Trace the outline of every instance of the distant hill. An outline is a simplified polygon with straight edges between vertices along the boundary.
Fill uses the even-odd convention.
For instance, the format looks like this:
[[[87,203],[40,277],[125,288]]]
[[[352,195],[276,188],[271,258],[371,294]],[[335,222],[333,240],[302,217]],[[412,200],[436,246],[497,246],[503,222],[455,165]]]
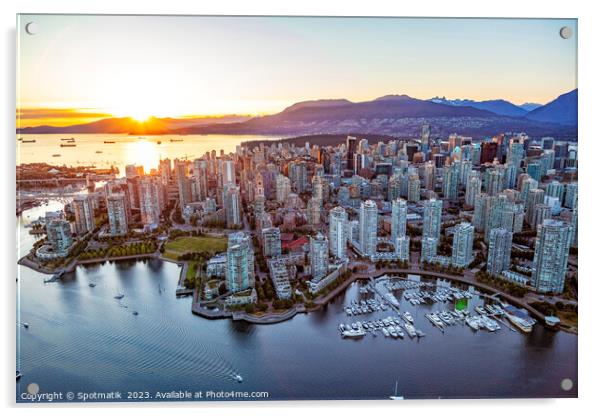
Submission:
[[[536,103],[526,103],[519,105],[519,107],[529,112],[533,110],[542,106],[542,104]]]
[[[478,102],[467,100],[448,100],[442,99],[422,100],[403,95],[386,95],[373,100],[356,103],[343,99],[305,101],[294,104],[275,114],[255,117],[237,116],[184,118],[180,119],[166,118],[155,118],[143,123],[127,118],[110,118],[91,123],[64,127],[41,126],[21,129],[18,133],[127,133],[136,135],[151,134],[252,134],[281,135],[286,137],[316,135],[344,135],[353,132],[357,134],[405,137],[417,137],[423,124],[429,124],[433,135],[443,137],[455,133],[476,137],[490,136],[502,132],[524,132],[534,137],[553,136],[562,139],[574,139],[577,135],[576,124],[571,124],[568,109],[573,100],[575,104],[574,119],[576,121],[576,91],[574,100],[562,96],[553,102],[529,112],[505,100],[494,100]]]
[[[549,103],[533,110],[529,112],[526,116],[528,119],[541,122],[554,123],[572,126],[577,126],[578,118],[578,90],[576,89],[565,94],[561,95]]]
[[[437,103],[454,106],[466,106],[488,111],[498,115],[514,117],[520,117],[525,115],[529,111],[508,101],[500,99],[495,100],[479,101],[465,99],[461,99],[447,100],[449,99],[435,97],[430,101]]]
[[[319,108],[332,107],[342,105],[351,104],[350,100],[342,99],[322,99],[320,100],[316,100],[304,101],[296,103],[286,108],[282,111],[283,113],[292,112],[304,108]]]
[[[526,111],[503,100],[495,100],[485,103],[498,111],[503,107],[512,106],[519,110],[513,110],[520,116],[514,117],[499,115],[492,111],[461,105],[453,105],[413,98],[406,95],[387,95],[374,100],[355,103],[345,100],[321,100],[298,103],[276,114],[253,118],[245,122],[224,124],[220,123],[203,126],[194,126],[177,130],[181,134],[263,134],[292,136],[315,135],[334,135],[355,132],[359,134],[376,134],[396,136],[416,136],[424,123],[430,124],[432,133],[443,137],[452,133],[464,134],[477,137],[510,131],[525,132],[535,137],[546,135],[565,138],[575,138],[577,129],[550,123],[544,123],[524,118]]]
[[[17,133],[22,134],[59,134],[64,133],[97,134],[130,134],[134,135],[155,134],[165,134],[172,133],[173,130],[193,126],[199,126],[218,123],[239,122],[248,120],[251,116],[229,115],[225,116],[188,117],[182,118],[158,118],[152,117],[143,123],[129,117],[119,118],[108,118],[89,123],[66,126],[48,126],[46,125],[17,129]]]

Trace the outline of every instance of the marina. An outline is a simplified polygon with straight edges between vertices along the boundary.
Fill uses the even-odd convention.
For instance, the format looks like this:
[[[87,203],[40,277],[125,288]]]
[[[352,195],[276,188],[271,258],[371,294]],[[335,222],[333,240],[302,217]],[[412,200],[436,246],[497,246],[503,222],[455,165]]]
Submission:
[[[512,332],[517,332],[515,327],[524,333],[529,333],[536,322],[527,312],[480,293],[471,288],[465,289],[453,286],[448,282],[418,281],[384,275],[376,279],[372,279],[358,289],[359,298],[351,300],[343,309],[348,317],[370,314],[381,314],[387,310],[395,314],[376,319],[338,324],[342,338],[362,338],[370,333],[375,337],[381,335],[385,338],[396,338],[403,339],[406,334],[410,339],[424,337],[426,333],[415,327],[415,319],[411,312],[403,309],[412,307],[417,314],[419,309],[428,309],[422,314],[438,331],[445,333],[447,329],[455,326],[466,327],[475,332],[481,331],[495,333],[505,328]]]

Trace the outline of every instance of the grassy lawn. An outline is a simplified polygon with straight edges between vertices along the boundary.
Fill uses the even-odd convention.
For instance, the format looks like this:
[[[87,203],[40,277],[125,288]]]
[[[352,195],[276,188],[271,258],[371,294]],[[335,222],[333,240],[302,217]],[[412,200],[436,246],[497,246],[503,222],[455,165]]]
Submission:
[[[205,237],[181,237],[167,242],[165,246],[165,252],[162,254],[169,259],[177,260],[178,256],[188,252],[207,252],[205,251],[221,252],[225,251],[227,247],[227,238]]]
[[[192,279],[196,277],[196,268],[198,264],[198,262],[194,261],[190,261],[188,267],[186,277],[186,279]]]

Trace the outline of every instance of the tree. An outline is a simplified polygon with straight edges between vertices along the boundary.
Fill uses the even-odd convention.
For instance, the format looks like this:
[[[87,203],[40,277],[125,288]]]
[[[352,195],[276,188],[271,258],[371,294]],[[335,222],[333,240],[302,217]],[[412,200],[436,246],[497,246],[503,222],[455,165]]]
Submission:
[[[225,284],[223,281],[218,288],[218,294],[221,296],[227,293],[227,289]]]

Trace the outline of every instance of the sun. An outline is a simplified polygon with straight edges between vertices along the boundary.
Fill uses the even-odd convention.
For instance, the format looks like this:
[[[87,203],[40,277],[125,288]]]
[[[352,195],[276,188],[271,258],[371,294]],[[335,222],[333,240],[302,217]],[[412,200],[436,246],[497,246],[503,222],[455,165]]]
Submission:
[[[143,123],[149,121],[152,116],[153,118],[153,115],[147,112],[139,111],[141,112],[132,112],[130,116],[131,118],[140,123]]]

